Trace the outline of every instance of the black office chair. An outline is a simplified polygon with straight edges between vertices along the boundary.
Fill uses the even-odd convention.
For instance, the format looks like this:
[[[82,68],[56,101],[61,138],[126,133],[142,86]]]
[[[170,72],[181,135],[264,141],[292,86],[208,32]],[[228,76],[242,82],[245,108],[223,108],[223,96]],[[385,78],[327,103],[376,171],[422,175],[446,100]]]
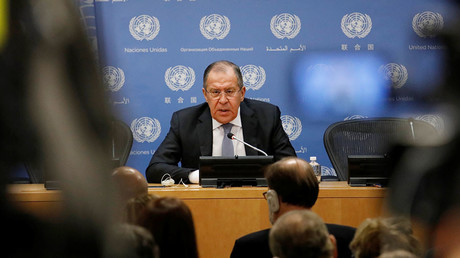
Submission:
[[[394,143],[398,143],[411,144],[437,134],[436,129],[430,124],[424,121],[411,119],[397,118],[368,118],[364,119],[359,119],[336,122],[327,128],[324,134],[324,145],[327,153],[340,181],[348,180],[348,155],[387,155]]]
[[[132,147],[133,141],[133,136],[132,132],[130,128],[127,124],[120,120],[116,119],[112,121],[112,127],[111,150],[112,163],[113,167],[124,166],[127,161]]]
[[[30,183],[35,184],[40,183],[44,183],[45,181],[43,173],[43,169],[39,168],[38,165],[32,165],[32,163],[26,163],[25,166],[27,173],[28,174]]]
[[[112,132],[111,141],[111,148],[110,150],[111,154],[112,166],[115,167],[124,166],[127,161],[132,147],[133,141],[133,135],[131,130],[129,126],[122,121],[115,119],[112,122],[111,134]],[[45,183],[45,179],[46,175],[44,175],[43,170],[40,165],[34,164],[31,162],[27,162],[25,166],[29,177],[28,182],[25,179],[20,181],[16,180],[15,181],[23,183],[41,183]]]

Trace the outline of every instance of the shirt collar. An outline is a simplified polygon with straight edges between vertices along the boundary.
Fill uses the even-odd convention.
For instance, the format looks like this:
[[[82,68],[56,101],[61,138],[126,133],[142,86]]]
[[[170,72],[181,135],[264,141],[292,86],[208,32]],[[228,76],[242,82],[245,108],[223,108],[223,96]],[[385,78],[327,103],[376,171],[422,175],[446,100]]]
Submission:
[[[234,120],[233,120],[229,122],[235,126],[243,127],[242,126],[240,114],[240,108],[239,106],[237,116]],[[213,130],[221,126],[223,124],[212,118],[212,128]]]

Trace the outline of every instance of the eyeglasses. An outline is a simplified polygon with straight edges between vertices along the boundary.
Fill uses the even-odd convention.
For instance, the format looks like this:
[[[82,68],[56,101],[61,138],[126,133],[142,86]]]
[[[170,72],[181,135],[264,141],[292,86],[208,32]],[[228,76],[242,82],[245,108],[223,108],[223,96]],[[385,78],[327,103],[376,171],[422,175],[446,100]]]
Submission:
[[[268,192],[267,190],[266,192],[264,192],[262,193],[265,200],[267,200],[267,196],[266,196]]]
[[[227,97],[235,97],[241,90],[240,88],[239,90],[233,89],[229,89],[222,91],[214,89],[209,90],[211,91],[204,90],[213,98],[220,98],[221,94],[223,94]]]

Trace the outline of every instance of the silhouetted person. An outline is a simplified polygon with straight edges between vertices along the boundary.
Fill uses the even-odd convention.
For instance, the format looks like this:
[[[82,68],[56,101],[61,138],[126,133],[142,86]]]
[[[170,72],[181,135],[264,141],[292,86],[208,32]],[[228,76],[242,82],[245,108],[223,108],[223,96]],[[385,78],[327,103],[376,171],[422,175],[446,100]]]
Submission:
[[[2,232],[8,236],[1,246],[2,254],[6,257],[102,257],[106,232],[113,215],[113,195],[111,191],[109,157],[106,150],[109,149],[110,121],[111,114],[105,100],[104,88],[95,59],[73,1],[22,0],[24,1],[6,1],[2,14],[8,17],[7,25],[6,43],[0,47],[0,83],[2,92],[0,96],[0,184],[0,220],[2,224]],[[19,212],[8,206],[5,190],[5,176],[26,161],[44,165],[47,175],[59,180],[62,186],[63,210],[62,219],[51,222],[43,221]]]
[[[138,196],[134,198],[129,199],[124,207],[123,216],[122,220],[127,223],[135,224],[138,223],[139,217],[142,213],[143,215],[144,210],[151,201],[155,199],[160,198],[159,197],[153,194],[146,194],[144,195]]]
[[[151,232],[159,246],[161,258],[172,258],[176,257],[187,258],[197,258],[198,254],[194,223],[193,218],[190,210],[186,204],[180,199],[173,197],[160,197],[149,202],[139,217],[138,225],[143,226]]]
[[[110,240],[108,247],[108,253],[107,257],[116,258],[159,258],[159,250],[157,245],[151,233],[146,229],[140,226],[131,224],[126,224],[122,223],[113,227],[111,231],[111,236]]]

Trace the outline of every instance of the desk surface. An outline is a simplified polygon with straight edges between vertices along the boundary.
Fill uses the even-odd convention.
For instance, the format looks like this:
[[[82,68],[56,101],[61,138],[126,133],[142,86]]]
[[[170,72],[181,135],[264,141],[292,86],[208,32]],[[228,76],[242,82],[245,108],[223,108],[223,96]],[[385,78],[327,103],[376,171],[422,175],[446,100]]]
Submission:
[[[237,198],[254,198],[263,199],[262,193],[268,189],[265,187],[235,187],[219,189],[215,188],[203,188],[198,185],[190,185],[186,187],[182,185],[178,185],[170,187],[158,187],[158,184],[149,184],[149,193],[153,193],[161,195],[174,196],[184,199]],[[331,197],[350,198],[356,198],[360,197],[367,198],[385,198],[385,188],[375,187],[351,187],[344,181],[338,182],[321,182],[320,187],[319,198]],[[60,191],[56,190],[46,190],[43,184],[15,184],[8,186],[7,191],[12,200],[20,202],[27,201],[61,201]]]
[[[264,187],[239,187],[219,189],[213,188],[202,188],[197,185],[157,188],[155,184],[150,184],[149,193],[161,196],[174,196],[182,199],[191,209],[195,224],[199,252],[201,258],[212,257],[229,257],[235,240],[243,235],[270,227],[267,204],[263,197],[262,193],[268,189]],[[313,210],[321,216],[325,222],[347,225],[357,227],[365,218],[381,216],[384,209],[384,200],[386,189],[375,187],[351,187],[345,182],[321,182],[319,196]],[[20,184],[8,186],[8,194],[13,203],[27,211],[42,217],[49,218],[55,217],[60,213],[62,198],[59,190],[46,190],[43,184]]]

